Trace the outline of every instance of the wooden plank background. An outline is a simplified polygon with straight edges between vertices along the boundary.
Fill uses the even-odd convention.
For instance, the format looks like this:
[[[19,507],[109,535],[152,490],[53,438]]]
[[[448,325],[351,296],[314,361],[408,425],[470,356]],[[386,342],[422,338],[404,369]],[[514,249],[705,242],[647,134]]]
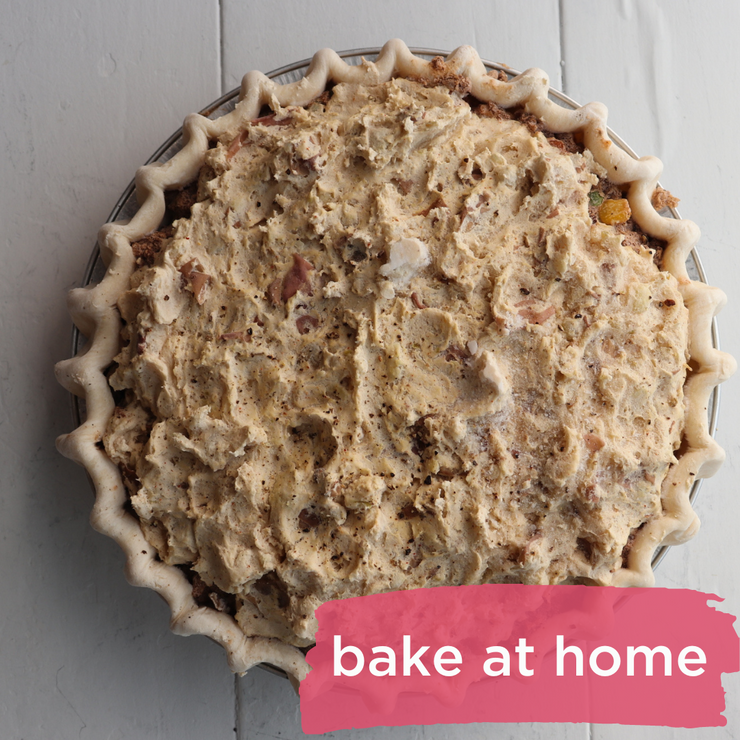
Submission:
[[[378,46],[395,36],[409,44],[450,50],[463,43],[474,45],[483,57],[521,69],[537,65],[548,72],[554,85],[579,101],[602,100],[611,110],[610,125],[640,153],[656,154],[665,161],[664,184],[682,199],[681,214],[700,223],[703,233],[700,251],[709,279],[728,293],[731,302],[719,318],[723,347],[740,357],[739,260],[736,245],[740,148],[737,143],[740,5],[730,1],[638,0],[473,0],[456,6],[439,0],[314,1],[170,0],[105,3],[91,1],[5,3],[0,34],[0,117],[2,192],[0,203],[0,564],[0,737],[29,740],[53,738],[213,740],[302,737],[297,700],[285,681],[257,670],[240,679],[230,675],[220,648],[203,638],[181,639],[168,632],[168,609],[154,594],[127,586],[118,547],[88,527],[91,493],[83,471],[55,453],[53,438],[71,428],[69,400],[52,376],[52,364],[69,355],[71,325],[65,310],[65,292],[80,281],[98,229],[137,168],[180,124],[183,118],[237,85],[248,69],[268,70],[310,56],[316,49]],[[736,484],[740,455],[740,396],[732,380],[723,392],[719,437],[729,456],[719,475],[705,483],[697,507],[704,525],[696,540],[670,553],[657,572],[658,585],[702,590],[724,597],[723,609],[740,615],[740,507]],[[725,677],[727,727],[703,730],[538,724],[382,729],[334,733],[336,738],[508,738],[586,740],[697,738],[740,738],[740,681],[737,674]]]

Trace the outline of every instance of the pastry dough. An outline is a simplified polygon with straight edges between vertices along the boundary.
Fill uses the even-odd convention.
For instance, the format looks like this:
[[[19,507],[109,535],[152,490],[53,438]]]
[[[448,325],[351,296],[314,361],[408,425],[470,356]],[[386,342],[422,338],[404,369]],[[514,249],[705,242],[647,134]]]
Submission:
[[[226,646],[234,671],[267,661],[300,679],[307,669],[297,646],[310,644],[316,627],[313,610],[328,599],[398,588],[485,582],[651,584],[650,556],[658,545],[684,541],[698,526],[687,496],[694,477],[711,474],[724,456],[707,432],[706,404],[713,387],[733,371],[734,362],[711,346],[710,321],[724,299],[720,291],[689,280],[684,263],[699,234],[694,223],[661,217],[649,203],[662,167],[656,158],[632,159],[609,141],[604,107],[595,103],[570,112],[547,99],[547,75],[535,69],[504,82],[488,73],[473,50],[462,46],[444,62],[418,59],[399,41],[387,43],[376,62],[348,67],[331,51],[318,52],[304,80],[280,87],[258,73],[247,74],[236,111],[214,121],[191,115],[184,125],[185,148],[167,163],[143,168],[136,177],[141,209],[129,223],[104,226],[99,240],[110,267],[101,285],[72,293],[72,315],[91,340],[87,353],[59,365],[60,381],[87,400],[88,420],[59,443],[62,451],[87,466],[99,493],[92,521],[125,547],[131,581],[156,588],[171,604],[176,631],[207,633]],[[667,242],[659,270],[648,247],[589,217],[590,195],[605,178],[624,189],[634,219],[645,234]],[[159,227],[164,215],[164,193],[200,177],[199,198],[190,218],[178,221],[151,264],[138,269],[131,244]],[[544,124],[545,134],[505,116],[484,117],[471,108],[469,96],[505,109],[522,107]],[[191,582],[179,566],[193,571],[217,608],[197,607]],[[578,134],[586,149],[570,152],[549,132]],[[110,385],[128,395],[115,406],[105,371],[116,357]],[[329,81],[337,82],[328,101],[318,99]]]

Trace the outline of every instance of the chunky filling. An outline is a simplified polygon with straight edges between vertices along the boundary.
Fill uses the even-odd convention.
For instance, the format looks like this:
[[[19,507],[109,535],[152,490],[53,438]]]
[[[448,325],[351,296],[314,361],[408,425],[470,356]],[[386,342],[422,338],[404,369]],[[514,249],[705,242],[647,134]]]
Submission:
[[[232,612],[246,634],[274,636],[301,646],[313,642],[316,606],[329,599],[416,587],[496,582],[609,584],[637,528],[661,513],[661,486],[682,438],[687,316],[674,278],[655,265],[649,243],[624,227],[628,205],[604,186],[604,172],[589,154],[490,106],[473,106],[459,92],[399,78],[378,86],[339,85],[308,108],[284,108],[231,133],[209,150],[190,215],[137,246],[141,264],[120,302],[124,344],[109,382],[123,393],[104,440],[107,453],[119,464],[146,535],[164,561],[193,572],[197,594]]]

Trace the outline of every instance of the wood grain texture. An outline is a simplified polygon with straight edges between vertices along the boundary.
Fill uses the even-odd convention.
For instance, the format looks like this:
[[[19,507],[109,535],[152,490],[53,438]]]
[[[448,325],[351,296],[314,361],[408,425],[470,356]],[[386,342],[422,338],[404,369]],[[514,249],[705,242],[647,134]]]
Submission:
[[[555,87],[560,85],[559,11],[556,0],[525,0],[513,3],[506,0],[473,0],[453,6],[445,0],[427,0],[423,2],[399,2],[395,0],[375,0],[371,3],[349,2],[345,0],[317,0],[308,4],[297,0],[274,0],[269,3],[251,3],[240,0],[223,0],[224,85],[227,90],[239,85],[242,75],[253,69],[268,71],[311,56],[318,50],[325,47],[341,50],[382,46],[390,38],[401,38],[408,46],[451,50],[465,44],[474,46],[482,58],[520,69],[537,66],[548,72]]]

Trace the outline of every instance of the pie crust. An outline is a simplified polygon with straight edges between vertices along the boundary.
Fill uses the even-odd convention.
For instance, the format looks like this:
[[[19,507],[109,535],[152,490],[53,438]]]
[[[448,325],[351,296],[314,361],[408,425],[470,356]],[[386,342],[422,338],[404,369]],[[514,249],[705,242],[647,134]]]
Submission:
[[[83,425],[57,441],[60,451],[86,468],[98,492],[91,518],[94,527],[117,541],[127,555],[126,576],[133,585],[151,587],[168,602],[172,615],[171,628],[178,634],[205,634],[225,647],[232,670],[240,673],[261,662],[278,667],[299,682],[309,670],[301,650],[274,638],[247,636],[230,615],[195,604],[192,584],[180,569],[163,563],[142,532],[138,518],[130,513],[129,498],[118,466],[107,456],[101,441],[116,407],[106,373],[120,349],[121,316],[117,305],[137,267],[131,244],[159,228],[165,213],[164,191],[181,188],[197,179],[212,140],[257,118],[262,107],[306,106],[334,82],[377,84],[395,77],[434,79],[433,63],[414,56],[400,40],[386,43],[376,61],[350,67],[331,49],[316,53],[303,80],[280,86],[257,71],[245,75],[236,109],[214,121],[197,114],[187,116],[183,128],[184,147],[169,162],[142,167],[136,175],[136,193],[141,208],[130,221],[105,224],[99,235],[100,252],[109,268],[100,284],[72,291],[68,302],[71,316],[88,341],[80,355],[57,364],[57,378],[69,391],[85,399],[87,415]],[[542,70],[531,69],[504,82],[490,75],[473,48],[461,46],[446,59],[446,70],[470,78],[471,94],[480,101],[492,102],[506,109],[520,105],[541,120],[550,132],[577,133],[612,183],[625,187],[634,220],[645,233],[666,242],[661,268],[675,278],[688,315],[689,372],[684,387],[685,417],[681,453],[664,480],[661,495],[663,515],[653,518],[637,532],[627,557],[627,566],[614,572],[613,586],[649,586],[654,582],[651,561],[657,547],[685,542],[697,532],[699,524],[688,497],[694,479],[714,475],[725,454],[708,433],[707,408],[713,389],[735,371],[734,359],[712,347],[712,319],[726,301],[722,291],[690,279],[684,262],[700,237],[698,227],[690,221],[661,216],[650,203],[663,167],[655,157],[632,158],[611,141],[606,126],[607,110],[596,102],[571,111],[548,99],[549,80]]]

